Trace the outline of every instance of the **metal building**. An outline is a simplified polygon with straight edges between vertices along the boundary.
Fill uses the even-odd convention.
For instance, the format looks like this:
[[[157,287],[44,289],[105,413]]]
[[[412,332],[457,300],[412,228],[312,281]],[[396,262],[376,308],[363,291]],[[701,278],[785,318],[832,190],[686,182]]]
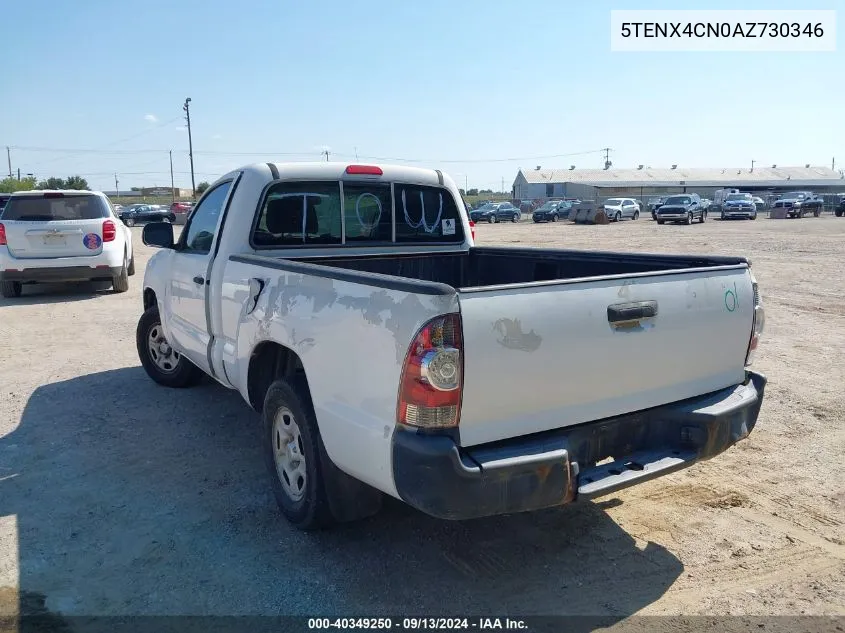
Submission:
[[[549,198],[573,198],[602,200],[608,197],[630,197],[642,199],[659,195],[675,193],[697,193],[703,197],[711,198],[717,189],[732,187],[758,195],[775,194],[791,190],[808,190],[818,194],[845,192],[845,173],[825,167],[807,165],[798,167],[713,168],[684,168],[678,167],[653,169],[643,167],[635,169],[549,169],[519,170],[513,185],[512,193],[515,200],[539,200]]]

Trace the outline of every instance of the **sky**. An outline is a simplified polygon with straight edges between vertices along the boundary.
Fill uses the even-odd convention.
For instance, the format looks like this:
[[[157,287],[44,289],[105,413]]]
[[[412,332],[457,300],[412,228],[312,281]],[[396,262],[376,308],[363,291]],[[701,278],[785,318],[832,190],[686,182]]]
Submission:
[[[81,174],[94,189],[113,190],[116,173],[120,188],[169,185],[171,149],[177,186],[191,186],[183,103],[190,96],[196,182],[208,180],[252,162],[325,159],[366,162],[406,162],[445,170],[461,187],[509,189],[519,168],[601,168],[607,146],[614,168],[654,166],[742,167],[751,163],[787,165],[845,165],[845,48],[840,34],[834,53],[639,53],[610,51],[610,9],[737,8],[731,1],[688,2],[523,0],[519,2],[459,0],[341,2],[270,0],[145,0],[141,3],[113,0],[4,2],[0,54],[4,62],[0,82],[0,147],[9,145],[13,172],[32,173],[38,178]],[[741,9],[842,9],[844,1],[818,0],[809,8],[798,2],[746,0]]]

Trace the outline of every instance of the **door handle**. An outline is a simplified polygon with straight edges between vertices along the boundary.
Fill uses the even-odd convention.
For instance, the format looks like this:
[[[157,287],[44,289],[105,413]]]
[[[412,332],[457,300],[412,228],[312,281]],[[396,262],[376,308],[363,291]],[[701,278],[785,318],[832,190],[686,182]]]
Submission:
[[[633,321],[644,318],[656,317],[658,310],[658,306],[657,301],[652,300],[650,301],[644,301],[614,304],[607,307],[607,318],[610,323]]]
[[[199,285],[203,285],[205,282],[204,278],[200,276],[195,276],[193,279],[194,282]]]

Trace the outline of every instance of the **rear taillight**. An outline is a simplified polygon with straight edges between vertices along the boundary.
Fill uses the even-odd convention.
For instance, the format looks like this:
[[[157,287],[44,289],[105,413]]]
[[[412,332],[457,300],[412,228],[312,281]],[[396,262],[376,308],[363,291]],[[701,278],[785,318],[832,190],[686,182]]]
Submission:
[[[116,236],[116,227],[114,222],[110,220],[106,220],[103,224],[102,229],[102,236],[103,242],[109,242],[115,240]]]
[[[473,241],[475,240],[475,222],[471,220],[470,220],[469,224]]]
[[[759,339],[763,332],[765,324],[765,311],[761,302],[758,285],[752,274],[753,302],[753,309],[752,332],[748,347],[745,363],[746,366],[750,366],[753,362],[759,343]]]
[[[423,326],[410,345],[401,375],[397,411],[397,423],[424,428],[437,428],[454,427],[458,425],[461,404],[463,367],[460,314],[453,313],[435,318]]]
[[[383,175],[383,171],[379,166],[363,165],[349,165],[345,170],[347,174],[354,175],[375,175],[379,176]]]
[[[7,241],[5,227],[1,222],[0,224],[0,245],[7,245]]]

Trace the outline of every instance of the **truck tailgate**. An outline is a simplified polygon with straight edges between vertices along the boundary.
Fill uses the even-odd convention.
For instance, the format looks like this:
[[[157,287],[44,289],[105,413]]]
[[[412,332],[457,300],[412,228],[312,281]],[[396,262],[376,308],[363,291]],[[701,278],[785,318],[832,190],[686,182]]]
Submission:
[[[460,424],[460,444],[469,446],[592,421],[670,403],[741,383],[744,379],[744,363],[753,321],[753,288],[749,269],[745,264],[704,269],[535,284],[517,287],[460,289],[459,298],[464,334],[464,382]]]

